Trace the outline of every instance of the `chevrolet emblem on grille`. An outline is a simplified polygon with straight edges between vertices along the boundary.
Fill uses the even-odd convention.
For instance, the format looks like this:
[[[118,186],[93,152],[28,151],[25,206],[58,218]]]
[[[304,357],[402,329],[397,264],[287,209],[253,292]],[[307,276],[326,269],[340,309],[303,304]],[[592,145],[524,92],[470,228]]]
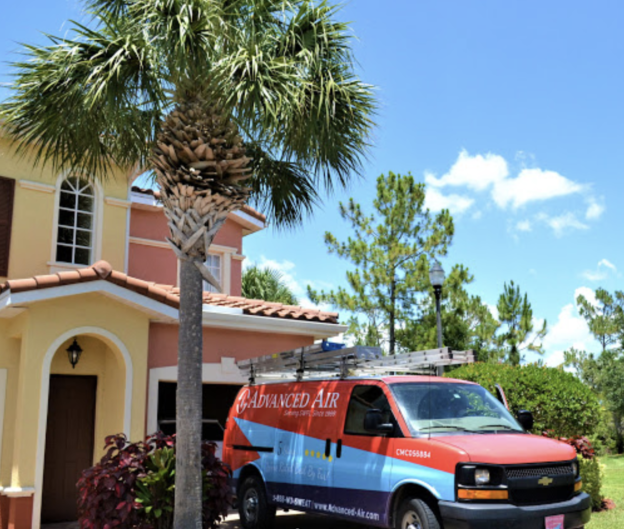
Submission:
[[[539,484],[543,486],[549,486],[552,482],[553,484],[553,479],[548,477],[549,476],[545,476],[538,480],[538,484]]]

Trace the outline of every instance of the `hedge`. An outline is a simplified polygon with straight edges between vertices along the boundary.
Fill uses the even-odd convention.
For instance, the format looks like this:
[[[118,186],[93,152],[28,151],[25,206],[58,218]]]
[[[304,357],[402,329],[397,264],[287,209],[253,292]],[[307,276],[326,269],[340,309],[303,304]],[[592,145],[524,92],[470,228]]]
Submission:
[[[522,408],[532,412],[535,420],[533,432],[539,434],[546,430],[552,430],[553,434],[560,437],[571,437],[576,435],[587,436],[592,435],[601,415],[601,409],[597,398],[593,391],[572,374],[557,368],[542,367],[535,364],[512,366],[504,364],[475,363],[461,366],[444,376],[478,383],[496,395],[495,385],[499,383],[504,390],[511,410],[514,415]]]

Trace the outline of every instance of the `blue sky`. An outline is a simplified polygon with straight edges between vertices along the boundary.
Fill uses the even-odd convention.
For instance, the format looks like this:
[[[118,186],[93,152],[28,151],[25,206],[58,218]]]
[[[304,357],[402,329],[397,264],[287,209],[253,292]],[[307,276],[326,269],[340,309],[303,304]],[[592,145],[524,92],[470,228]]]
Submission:
[[[377,86],[381,106],[371,159],[365,168],[365,177],[347,190],[326,198],[323,207],[298,230],[284,233],[269,230],[245,239],[245,252],[252,261],[272,262],[282,268],[294,287],[302,292],[306,283],[322,287],[342,283],[347,264],[327,254],[322,237],[327,229],[344,238],[348,233],[337,212],[337,202],[352,196],[363,204],[372,202],[375,178],[384,171],[409,172],[430,184],[428,202],[431,208],[449,207],[455,216],[456,234],[444,267],[463,262],[476,277],[470,289],[494,306],[505,281],[514,280],[528,293],[536,316],[547,319],[551,331],[545,342],[550,363],[558,363],[562,350],[572,345],[592,348],[592,341],[574,306],[574,294],[602,286],[610,290],[621,289],[624,252],[620,231],[624,224],[622,162],[624,139],[623,69],[624,43],[621,33],[624,4],[614,0],[579,1],[419,0],[351,0],[340,15],[350,21],[358,39],[354,46],[362,79]],[[67,18],[81,18],[78,1],[23,0],[3,6],[0,22],[0,55],[5,62],[16,58],[17,42],[43,42],[39,32],[63,33]],[[0,81],[8,81],[8,65],[0,65]],[[0,100],[8,91],[0,88]]]

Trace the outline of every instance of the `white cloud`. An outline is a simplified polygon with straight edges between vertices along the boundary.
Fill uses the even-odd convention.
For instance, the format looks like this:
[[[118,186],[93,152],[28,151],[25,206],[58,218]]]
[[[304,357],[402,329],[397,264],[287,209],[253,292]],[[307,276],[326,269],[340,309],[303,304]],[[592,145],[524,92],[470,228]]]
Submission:
[[[598,262],[596,270],[585,270],[581,275],[585,278],[590,281],[601,281],[607,279],[610,273],[617,274],[617,267],[612,263],[606,259],[603,259]]]
[[[575,302],[579,295],[583,295],[584,298],[591,304],[596,307],[598,306],[598,302],[596,296],[595,291],[588,287],[580,287],[575,290],[574,297]]]
[[[585,187],[576,183],[553,171],[547,171],[538,168],[534,169],[523,169],[516,179],[505,179],[495,184],[492,193],[492,197],[498,206],[504,209],[510,205],[514,210],[530,202],[546,200],[581,192]]]
[[[527,219],[528,220],[519,221],[516,225],[516,229],[519,231],[529,232],[532,231],[532,226],[531,221]]]
[[[552,366],[557,366],[563,363],[564,357],[563,352],[573,347],[582,350],[595,350],[599,345],[590,332],[587,323],[579,314],[575,302],[564,305],[558,316],[557,322],[551,327],[543,342],[546,353],[546,364]],[[588,300],[596,299],[592,290],[586,287],[581,287],[575,290],[574,299],[580,294],[584,294]]]
[[[587,225],[578,220],[575,214],[571,212],[567,212],[561,215],[552,217],[544,213],[541,213],[536,216],[536,219],[548,225],[554,232],[557,237],[561,237],[567,232],[573,230],[584,230],[589,229]]]
[[[465,186],[477,191],[483,191],[489,186],[506,178],[509,174],[507,163],[503,157],[489,153],[485,155],[479,155],[471,156],[466,150],[462,150],[459,155],[457,160],[448,173],[439,178],[430,173],[425,175],[425,182],[432,187],[459,186]]]
[[[606,209],[604,205],[599,203],[593,198],[589,200],[589,205],[586,212],[585,217],[588,220],[594,220],[599,218],[603,214]]]
[[[424,202],[425,207],[432,211],[439,211],[443,209],[448,209],[453,214],[461,214],[471,207],[474,202],[474,200],[470,198],[456,194],[444,195],[434,188],[430,188],[426,190],[425,204]]]
[[[460,195],[441,195],[442,188],[455,187],[482,193],[487,192],[493,201],[499,208],[516,210],[528,204],[581,193],[590,187],[576,182],[555,171],[542,169],[537,167],[521,169],[517,175],[511,175],[508,163],[502,156],[492,153],[471,155],[465,150],[461,150],[457,159],[448,172],[439,177],[432,173],[424,173],[428,191],[428,207],[433,210],[438,210],[444,207],[451,208],[457,213],[462,212],[472,206],[475,199]],[[584,218],[591,220],[598,218],[604,210],[602,203],[590,196]],[[565,227],[571,227],[569,216]],[[519,156],[523,161],[527,156],[523,154]],[[578,221],[574,227],[581,229]]]

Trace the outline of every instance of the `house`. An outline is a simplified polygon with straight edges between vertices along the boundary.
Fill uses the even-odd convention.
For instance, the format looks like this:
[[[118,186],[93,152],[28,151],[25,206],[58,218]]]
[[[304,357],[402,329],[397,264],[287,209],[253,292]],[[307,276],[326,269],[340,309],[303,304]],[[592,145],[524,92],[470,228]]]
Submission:
[[[50,167],[33,169],[32,159],[17,157],[7,140],[0,137],[0,529],[40,528],[40,524],[75,519],[76,480],[82,470],[101,458],[104,436],[122,431],[135,441],[160,428],[170,431],[175,428],[175,384],[177,379],[178,271],[176,258],[165,242],[168,227],[156,193],[128,185],[134,176],[117,171],[101,184],[75,174],[55,174]],[[204,437],[219,441],[227,411],[242,380],[234,361],[291,349],[340,334],[346,328],[338,323],[337,314],[241,298],[241,277],[244,239],[266,228],[265,216],[247,207],[231,214],[215,239],[207,264],[221,281],[224,293],[204,292],[203,325]]]

